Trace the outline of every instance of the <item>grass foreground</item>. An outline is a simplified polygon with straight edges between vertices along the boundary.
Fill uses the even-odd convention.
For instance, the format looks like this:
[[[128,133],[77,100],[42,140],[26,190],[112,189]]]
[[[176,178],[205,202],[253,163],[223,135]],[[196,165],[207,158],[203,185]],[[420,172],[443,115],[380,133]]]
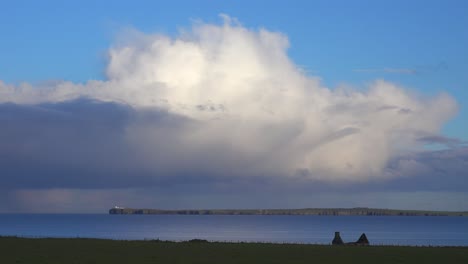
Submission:
[[[375,264],[396,263],[400,264],[409,263],[468,263],[468,247],[415,247],[393,246],[338,246],[295,244],[239,243],[225,243],[196,241],[180,242],[154,241],[128,241],[74,238],[70,239],[48,238],[34,239],[10,237],[0,237],[0,263],[6,264],[15,263],[45,263],[49,264],[62,263],[93,263],[108,264],[130,263],[134,264],[147,263],[251,263],[259,264],[264,263],[321,263],[344,263]]]

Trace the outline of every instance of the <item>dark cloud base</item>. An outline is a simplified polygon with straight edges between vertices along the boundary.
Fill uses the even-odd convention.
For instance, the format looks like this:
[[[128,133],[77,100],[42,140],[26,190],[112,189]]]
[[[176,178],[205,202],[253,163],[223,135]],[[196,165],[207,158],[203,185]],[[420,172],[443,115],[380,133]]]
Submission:
[[[327,183],[306,179],[281,177],[281,175],[250,175],[242,171],[246,168],[239,167],[237,172],[226,172],[222,175],[217,175],[198,167],[190,167],[191,161],[181,160],[179,169],[171,171],[161,169],[165,160],[156,158],[152,161],[158,166],[147,166],[145,153],[140,153],[128,138],[128,127],[142,123],[161,128],[184,126],[190,121],[163,111],[138,111],[126,105],[104,102],[84,98],[67,102],[32,105],[0,104],[0,172],[2,182],[1,189],[81,188],[85,189],[102,188],[141,188],[155,186],[172,186],[201,185],[206,186],[227,185],[231,188],[251,186],[267,188],[277,188],[272,186],[281,186],[285,188],[306,188],[310,190],[338,189],[343,188],[349,189],[402,190],[420,190],[461,191],[467,189],[468,148],[460,147],[439,151],[428,151],[403,155],[392,160],[384,173],[389,175],[388,180],[341,184],[337,183]],[[215,163],[217,153],[204,153],[187,158],[213,160]],[[171,147],[167,141],[163,140],[160,150],[161,152]]]

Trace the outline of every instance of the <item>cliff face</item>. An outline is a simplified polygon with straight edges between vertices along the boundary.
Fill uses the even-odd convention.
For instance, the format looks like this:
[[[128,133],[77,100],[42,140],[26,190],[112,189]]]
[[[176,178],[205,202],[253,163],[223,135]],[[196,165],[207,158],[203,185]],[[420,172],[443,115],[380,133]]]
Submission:
[[[134,209],[120,208],[113,208],[109,210],[109,214],[134,214],[135,212],[135,210]]]
[[[468,216],[468,212],[453,212],[431,211],[405,210],[375,209],[369,208],[328,209],[326,208],[290,209],[253,209],[239,210],[235,209],[193,210],[172,210],[150,209],[118,208],[113,208],[109,210],[109,214],[169,214],[192,215],[322,215],[343,216],[350,215],[373,216]]]

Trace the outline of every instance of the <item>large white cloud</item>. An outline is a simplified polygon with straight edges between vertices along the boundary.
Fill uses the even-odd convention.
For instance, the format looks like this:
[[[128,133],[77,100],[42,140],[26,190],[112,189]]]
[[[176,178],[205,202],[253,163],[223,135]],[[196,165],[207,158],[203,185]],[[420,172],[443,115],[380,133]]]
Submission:
[[[198,22],[175,38],[163,35],[151,35],[135,32],[109,50],[109,63],[106,71],[108,79],[104,81],[91,80],[84,84],[61,82],[39,87],[27,84],[11,85],[0,82],[0,102],[11,102],[19,104],[33,104],[64,101],[85,97],[129,105],[138,111],[162,110],[179,117],[180,124],[153,123],[149,120],[132,122],[127,126],[125,140],[146,159],[139,165],[160,171],[172,171],[178,168],[202,167],[212,175],[236,174],[240,176],[267,175],[290,177],[304,177],[316,180],[332,181],[336,180],[357,181],[387,176],[383,171],[389,160],[407,150],[417,148],[422,143],[418,138],[438,134],[443,124],[455,114],[458,104],[446,94],[429,97],[415,94],[396,85],[382,80],[375,81],[364,89],[332,89],[322,86],[319,78],[306,75],[287,55],[288,40],[285,35],[263,29],[251,30],[224,15],[224,24],[215,25]]]

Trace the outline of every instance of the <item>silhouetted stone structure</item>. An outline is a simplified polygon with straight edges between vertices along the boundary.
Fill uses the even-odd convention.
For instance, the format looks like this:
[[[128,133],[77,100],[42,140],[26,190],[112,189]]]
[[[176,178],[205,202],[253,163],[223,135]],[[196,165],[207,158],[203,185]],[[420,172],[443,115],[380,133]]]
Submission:
[[[369,242],[366,235],[365,234],[364,232],[355,243],[357,245],[369,245]]]
[[[340,232],[335,232],[335,235],[333,240],[332,241],[332,245],[343,245],[344,243],[340,235]]]
[[[369,242],[365,233],[362,234],[356,242],[352,242],[344,243],[340,235],[340,232],[335,232],[335,236],[332,242],[332,245],[365,245],[363,246],[369,245]]]

